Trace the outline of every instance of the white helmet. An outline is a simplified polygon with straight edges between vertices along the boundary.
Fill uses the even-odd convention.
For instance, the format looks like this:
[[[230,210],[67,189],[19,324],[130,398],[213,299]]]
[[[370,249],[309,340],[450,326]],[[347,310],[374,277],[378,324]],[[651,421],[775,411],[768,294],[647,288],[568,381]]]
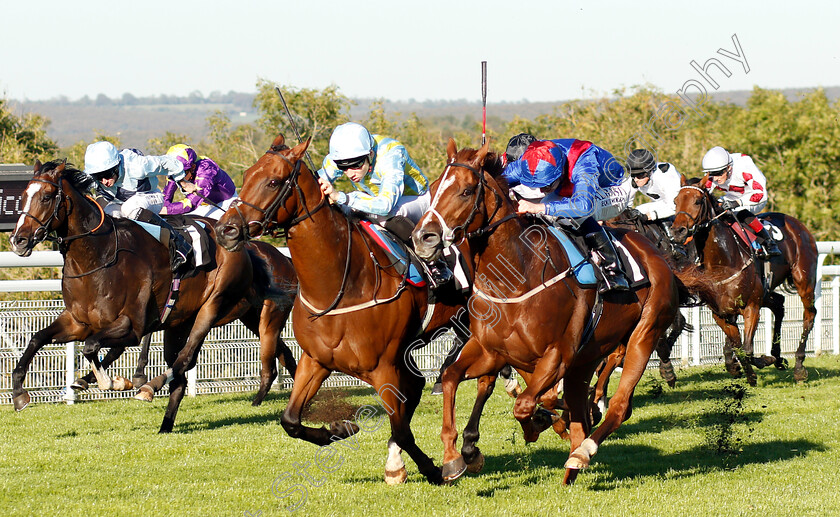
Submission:
[[[86,150],[85,157],[85,173],[92,175],[106,171],[113,168],[120,163],[120,156],[116,147],[111,143],[107,141],[101,141],[89,145]]]
[[[703,172],[709,175],[714,176],[720,175],[728,166],[732,164],[732,159],[729,153],[724,148],[717,146],[709,150],[703,157],[702,162]]]
[[[368,155],[375,145],[375,141],[367,129],[358,123],[348,122],[335,128],[330,138],[329,145],[329,154],[326,156],[333,161],[345,160],[362,157]]]

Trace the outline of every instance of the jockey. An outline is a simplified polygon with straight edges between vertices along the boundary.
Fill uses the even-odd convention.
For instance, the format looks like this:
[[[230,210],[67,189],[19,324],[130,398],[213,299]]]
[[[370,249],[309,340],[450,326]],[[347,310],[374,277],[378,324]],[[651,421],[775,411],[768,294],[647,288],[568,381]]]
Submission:
[[[653,154],[645,149],[635,149],[628,154],[627,165],[632,179],[631,186],[639,191],[653,201],[639,205],[635,210],[641,220],[658,222],[667,236],[676,253],[687,257],[685,249],[679,245],[675,244],[671,232],[671,224],[676,211],[675,199],[681,189],[681,175],[673,164],[665,162],[657,162]]]
[[[107,214],[117,218],[123,217],[135,220],[162,242],[169,242],[172,269],[174,273],[187,263],[193,248],[166,221],[157,214],[163,206],[163,195],[157,188],[157,175],[183,173],[183,164],[172,156],[146,156],[134,149],[126,149],[119,151],[111,142],[101,141],[88,145],[85,155],[85,172],[96,180],[97,202],[105,205],[103,209]],[[169,239],[162,238],[161,229],[168,230]],[[151,228],[141,223],[148,223],[156,226]]]
[[[231,203],[236,194],[234,182],[227,173],[223,170],[212,160],[206,157],[198,157],[193,148],[183,144],[172,145],[167,152],[167,156],[172,156],[182,163],[184,171],[171,174],[163,193],[164,202],[160,214],[188,214],[192,216],[200,216],[218,219]],[[174,194],[179,187],[185,195],[185,200],[178,202],[173,202]],[[214,206],[210,203],[218,205],[221,209]]]
[[[754,215],[764,209],[767,203],[766,178],[757,167],[750,156],[738,153],[729,153],[719,145],[709,150],[702,159],[703,172],[708,178],[705,187],[711,191],[717,189],[725,193],[720,199],[720,207],[725,210],[733,210],[737,219],[751,228],[757,236],[760,243],[753,241],[753,247],[759,257],[764,258],[782,255],[774,239]]]
[[[539,189],[544,196],[538,203],[522,199],[518,201],[518,212],[523,213],[534,213],[575,220],[587,245],[598,253],[601,259],[599,264],[604,282],[598,291],[629,290],[629,285],[621,269],[617,255],[610,239],[598,220],[606,220],[616,216],[628,205],[631,191],[628,184],[624,179],[624,169],[609,152],[586,141],[574,139],[557,139],[553,140],[536,140],[530,144],[521,156],[507,165],[504,176],[512,187],[518,184]],[[512,148],[507,154],[516,159],[516,149]]]
[[[334,203],[364,213],[367,218],[380,224],[395,216],[401,216],[416,224],[429,207],[430,199],[428,192],[429,181],[409,155],[405,147],[397,140],[380,135],[373,135],[363,126],[357,123],[350,122],[337,126],[330,137],[329,151],[318,174],[322,192]],[[452,274],[441,260],[429,267],[434,288],[452,279]],[[354,190],[350,194],[334,190],[333,184],[343,174],[350,180]]]

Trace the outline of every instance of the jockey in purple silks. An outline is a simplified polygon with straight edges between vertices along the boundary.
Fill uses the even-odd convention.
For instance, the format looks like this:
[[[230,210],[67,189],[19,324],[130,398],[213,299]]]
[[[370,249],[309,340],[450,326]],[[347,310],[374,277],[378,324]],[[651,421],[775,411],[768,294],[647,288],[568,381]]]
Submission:
[[[173,145],[168,151],[166,155],[175,157],[183,166],[183,172],[170,175],[170,179],[163,192],[164,204],[161,214],[188,214],[194,216],[201,216],[218,219],[236,195],[234,182],[227,173],[223,170],[211,159],[204,157],[198,157],[195,151],[190,147],[183,144]],[[174,195],[179,186],[185,194],[185,200],[174,203]],[[221,205],[221,210],[213,205]]]

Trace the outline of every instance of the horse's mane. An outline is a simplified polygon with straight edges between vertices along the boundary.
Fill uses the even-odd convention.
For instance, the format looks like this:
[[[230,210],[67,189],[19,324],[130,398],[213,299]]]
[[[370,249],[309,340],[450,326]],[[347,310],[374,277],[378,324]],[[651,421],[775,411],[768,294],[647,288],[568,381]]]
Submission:
[[[64,160],[53,160],[45,163],[41,166],[40,175],[53,170],[64,163],[65,167],[61,174],[61,178],[66,179],[70,182],[73,187],[82,192],[86,192],[92,188],[95,183],[94,178],[80,170],[76,169],[74,165]]]

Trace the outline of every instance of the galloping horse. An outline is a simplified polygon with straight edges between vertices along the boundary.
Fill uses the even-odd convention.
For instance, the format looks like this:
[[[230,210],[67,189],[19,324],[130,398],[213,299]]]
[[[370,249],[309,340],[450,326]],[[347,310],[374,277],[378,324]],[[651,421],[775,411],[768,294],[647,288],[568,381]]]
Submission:
[[[425,260],[435,259],[445,246],[459,239],[468,241],[476,279],[471,303],[487,308],[475,312],[493,314],[493,318],[471,319],[472,335],[457,360],[443,373],[444,413],[441,437],[444,444],[444,480],[457,479],[469,465],[484,460],[476,445],[479,425],[471,420],[464,432],[463,456],[456,451],[455,394],[461,380],[487,375],[508,363],[522,375],[528,386],[515,401],[514,415],[526,429],[540,399],[562,379],[564,383],[564,400],[570,415],[571,454],[566,464],[564,483],[572,483],[580,469],[588,466],[600,443],[624,422],[632,412],[632,395],[653,350],[675,318],[678,307],[677,283],[668,265],[648,240],[632,232],[615,231],[622,246],[626,247],[648,274],[649,283],[626,293],[605,293],[600,326],[592,308],[598,305],[595,288],[585,289],[570,275],[573,268],[557,239],[545,237],[535,246],[531,234],[547,235],[544,227],[529,226],[518,216],[509,198],[506,184],[497,182],[502,165],[486,143],[480,150],[458,149],[451,139],[447,147],[448,163],[441,177],[433,183],[431,206],[412,233],[416,251]],[[627,345],[627,353],[619,385],[601,425],[592,432],[588,408],[588,386],[598,363],[622,342]],[[479,400],[487,401],[479,381]]]
[[[430,483],[441,483],[441,471],[415,442],[410,426],[411,419],[420,399],[425,379],[419,375],[408,352],[419,342],[429,342],[435,330],[452,324],[454,319],[465,313],[466,298],[453,288],[451,293],[436,291],[437,303],[430,305],[427,289],[407,282],[405,276],[396,272],[387,255],[359,227],[358,221],[345,215],[340,208],[327,202],[314,175],[302,160],[310,140],[289,149],[280,134],[270,148],[245,174],[239,201],[235,202],[217,224],[216,239],[223,246],[234,251],[250,239],[276,227],[286,228],[288,247],[297,271],[300,289],[293,308],[293,328],[302,352],[288,406],[282,416],[282,425],[289,435],[322,446],[353,435],[360,429],[356,424],[334,421],[329,429],[304,426],[301,422],[301,412],[333,370],[341,371],[372,385],[389,414],[392,433],[386,465],[386,483],[395,484],[405,480],[406,470],[400,455],[400,448],[407,452]]]
[[[683,181],[681,189],[675,200],[677,212],[672,230],[676,242],[683,244],[692,236],[698,252],[702,257],[702,268],[689,268],[678,272],[678,276],[689,289],[698,292],[701,300],[709,306],[717,323],[725,333],[726,339],[723,350],[727,368],[734,376],[740,373],[733,351],[733,346],[743,350],[747,360],[740,360],[750,384],[757,383],[752,366],[762,367],[775,363],[777,367],[784,368],[785,362],[781,355],[781,326],[784,315],[784,295],[772,291],[783,283],[796,288],[804,308],[803,329],[795,358],[794,378],[801,382],[807,378],[807,371],[803,365],[807,338],[813,326],[816,310],[814,303],[818,254],[813,236],[801,222],[790,216],[779,213],[765,213],[757,216],[760,220],[768,221],[781,231],[782,237],[778,244],[783,254],[766,263],[756,259],[748,245],[733,232],[723,219],[725,214],[708,191],[697,185],[705,185],[707,181],[706,176],[700,180]],[[772,358],[754,357],[753,342],[762,306],[769,307],[774,316],[773,338],[771,350]],[[740,314],[744,319],[744,337],[742,345],[736,319]],[[766,280],[768,270],[771,278]]]
[[[57,160],[42,165],[36,160],[33,178],[29,181],[23,196],[23,212],[10,239],[14,252],[21,256],[29,256],[36,244],[46,239],[55,239],[64,258],[62,293],[66,308],[50,325],[33,335],[13,372],[13,398],[15,409],[20,411],[30,403],[30,397],[22,385],[33,356],[46,344],[84,341],[83,354],[91,365],[100,389],[112,389],[112,380],[104,370],[127,347],[137,345],[141,337],[155,330],[164,329],[164,356],[172,370],[169,403],[160,431],[170,432],[186,385],[185,372],[194,366],[200,346],[211,328],[240,318],[247,327],[260,336],[262,368],[260,390],[256,400],[262,400],[276,375],[275,356],[291,371],[295,369],[294,360],[280,336],[289,312],[296,282],[291,262],[271,246],[251,247],[248,252],[232,253],[219,246],[210,246],[215,262],[198,269],[195,275],[181,280],[178,299],[165,321],[161,324],[162,311],[169,300],[172,281],[168,249],[132,221],[107,217],[92,198],[83,194],[95,180]],[[98,355],[100,347],[111,348],[101,364]]]

